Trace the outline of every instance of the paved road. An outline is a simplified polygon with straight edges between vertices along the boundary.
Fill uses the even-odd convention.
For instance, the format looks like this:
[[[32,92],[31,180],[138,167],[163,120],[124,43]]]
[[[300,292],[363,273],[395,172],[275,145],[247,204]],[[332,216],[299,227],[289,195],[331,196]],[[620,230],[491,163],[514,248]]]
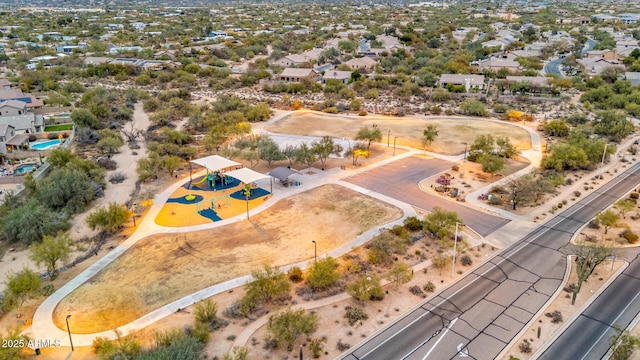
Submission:
[[[420,181],[446,170],[450,169],[453,163],[437,159],[426,159],[415,157],[408,157],[344,179],[346,181],[391,197],[425,210],[430,210],[436,206],[451,211],[455,211],[463,220],[466,226],[472,229],[481,235],[486,236],[508,223],[508,220],[475,210],[439,196],[426,193],[417,186]],[[454,179],[452,184],[459,180]]]
[[[554,74],[561,78],[564,76],[560,70],[560,67],[564,59],[560,58],[557,58],[545,64],[544,69],[545,74]]]
[[[640,259],[636,256],[628,268],[617,278],[590,305],[537,359],[571,359],[581,360],[602,359],[609,349],[610,339],[615,333],[614,325],[624,328],[628,327],[631,322],[640,312]]]
[[[406,315],[356,347],[342,359],[348,360],[429,359],[452,359],[456,358],[494,359],[525,326],[529,323],[562,283],[566,267],[566,254],[572,251],[567,245],[572,235],[585,223],[628,191],[640,183],[640,164],[636,164],[588,196],[528,234],[519,242],[501,252],[493,259]],[[574,356],[560,357],[554,359],[574,359]]]

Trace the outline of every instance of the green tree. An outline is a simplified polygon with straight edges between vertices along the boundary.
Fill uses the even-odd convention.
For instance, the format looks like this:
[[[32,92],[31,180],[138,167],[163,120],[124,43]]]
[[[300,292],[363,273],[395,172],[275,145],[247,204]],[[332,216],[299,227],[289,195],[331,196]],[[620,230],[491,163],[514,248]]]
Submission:
[[[439,273],[439,275],[443,275],[442,274],[443,269],[447,267],[451,262],[451,258],[443,253],[439,253],[439,254],[434,255],[431,260],[433,265],[438,269]]]
[[[66,167],[54,169],[49,176],[40,182],[40,187],[35,197],[42,203],[54,210],[64,210],[70,214],[79,213],[85,210],[85,206],[94,198],[94,188],[91,180],[85,172],[78,168]]]
[[[578,280],[573,290],[572,299],[572,305],[574,304],[578,293],[580,292],[582,283],[588,279],[590,275],[594,272],[595,268],[603,262],[610,256],[616,253],[613,248],[606,245],[574,245],[575,256],[576,272]]]
[[[58,168],[62,167],[71,162],[77,158],[68,148],[58,147],[50,152],[46,159],[49,164],[54,168]]]
[[[45,235],[41,243],[34,243],[29,246],[30,253],[30,258],[39,266],[43,263],[46,267],[51,281],[56,277],[56,267],[59,260],[65,263],[69,260],[71,253],[71,248],[72,240],[68,232],[60,232],[54,237],[49,235]]]
[[[490,174],[493,179],[494,174],[500,171],[505,167],[506,163],[506,159],[498,155],[491,153],[487,154],[484,154],[478,157],[479,162],[482,166],[482,171]]]
[[[567,122],[563,119],[557,119],[553,120],[543,123],[543,129],[546,134],[552,136],[564,137],[568,136],[570,130]]]
[[[618,201],[614,204],[614,208],[616,208],[620,214],[621,216],[622,214],[623,219],[626,219],[626,213],[627,213],[635,209],[636,205],[635,201],[630,199],[623,199]]]
[[[434,142],[438,135],[438,131],[435,125],[430,125],[425,129],[423,130],[422,145],[424,146],[425,150]]]
[[[480,116],[485,117],[489,115],[489,113],[486,108],[484,104],[478,100],[472,99],[474,100],[465,100],[460,106],[460,110],[463,114],[471,116]]]
[[[20,317],[20,310],[25,301],[36,297],[40,295],[41,287],[42,283],[40,277],[34,271],[25,268],[20,273],[8,273],[6,280],[6,288],[7,288],[3,302],[3,307],[6,309],[10,309],[17,308],[18,312],[18,317]]]
[[[303,142],[298,146],[295,157],[295,161],[301,163],[308,165],[308,170],[310,171],[312,165],[318,158],[316,154],[313,150],[311,146],[304,142]]]
[[[619,219],[618,215],[616,213],[609,209],[606,210],[598,214],[595,218],[597,222],[603,226],[605,230],[604,234],[607,234],[609,228],[615,226],[617,223]]]
[[[368,157],[370,156],[370,152],[369,150],[365,148],[364,144],[358,142],[358,143],[355,144],[345,152],[344,156],[347,157],[351,157],[352,159],[352,165],[354,169],[357,164],[358,159],[362,157]]]
[[[611,336],[609,340],[609,344],[612,350],[610,360],[626,360],[630,358],[634,351],[640,348],[640,337],[635,337],[630,334],[629,330],[623,329],[616,325],[615,328],[616,334]]]
[[[289,167],[291,167],[293,162],[296,161],[296,155],[298,150],[297,146],[289,144],[281,151],[283,155],[289,163]]]
[[[275,340],[278,347],[286,346],[287,350],[292,351],[294,342],[303,335],[309,336],[317,330],[319,321],[317,315],[313,313],[306,315],[304,309],[294,310],[289,307],[269,316],[267,324],[267,330],[270,336]]]
[[[100,231],[104,231],[108,233],[114,233],[121,229],[124,225],[131,217],[132,213],[122,205],[112,201],[107,207],[102,207],[87,216],[86,220],[87,224],[92,230],[99,229]]]
[[[329,156],[333,155],[338,156],[342,153],[343,149],[341,145],[334,142],[333,138],[329,136],[324,136],[318,141],[312,141],[311,146],[312,150],[320,161],[322,165],[322,169],[326,169],[326,162]]]
[[[437,238],[441,240],[448,238],[453,234],[456,223],[462,223],[462,220],[459,218],[457,213],[453,211],[447,211],[439,207],[434,207],[431,213],[425,216],[423,231],[433,234]]]
[[[469,150],[469,154],[468,159],[475,162],[482,154],[487,154],[492,153],[494,149],[495,139],[492,135],[480,135],[475,138],[474,142],[470,145]]]
[[[371,127],[367,126],[361,127],[356,135],[355,140],[367,141],[367,145],[366,150],[369,151],[371,143],[375,141],[377,142],[381,141],[382,137],[382,133],[379,127],[375,124]]]
[[[252,273],[253,280],[246,284],[246,294],[242,301],[251,309],[258,304],[282,299],[287,297],[291,288],[291,284],[287,278],[286,274],[282,273],[278,268],[274,267],[265,266],[264,270]]]
[[[519,152],[516,148],[510,141],[508,137],[499,137],[495,139],[495,143],[497,147],[497,153],[502,157],[507,158],[511,158],[519,154]]]
[[[271,111],[268,105],[264,103],[260,103],[255,106],[250,107],[245,113],[246,119],[250,122],[254,122],[270,120],[269,119],[271,115]]]
[[[97,117],[88,110],[81,108],[79,108],[71,112],[70,117],[76,126],[81,127],[88,127],[95,130],[99,129],[102,127]]]
[[[352,283],[347,285],[346,292],[351,296],[362,302],[370,300],[383,300],[385,293],[380,283],[380,279],[374,275],[366,275]]]
[[[338,281],[340,276],[336,269],[337,269],[337,264],[332,257],[326,257],[326,258],[316,261],[310,270],[309,276],[307,278],[308,284],[315,290],[322,290],[334,284]]]
[[[171,177],[173,177],[174,171],[182,165],[184,161],[179,157],[174,155],[166,155],[161,158],[162,167],[168,172]]]
[[[160,158],[156,154],[155,156],[151,155],[151,156],[144,158],[139,159],[137,162],[136,172],[140,181],[145,181],[152,178],[157,178],[157,174],[161,166]]]
[[[395,283],[396,287],[401,284],[405,283],[409,281],[413,278],[413,271],[410,266],[403,262],[396,262],[388,272],[387,277],[388,280]]]
[[[270,168],[275,160],[276,161],[284,160],[285,156],[280,149],[278,145],[273,139],[267,137],[263,137],[258,142],[257,148],[259,155],[260,159],[266,162]]]
[[[34,199],[32,199],[9,212],[2,220],[2,230],[5,238],[10,242],[20,242],[26,245],[41,241],[45,235],[52,235],[59,231],[67,229],[66,218],[63,214],[58,213],[46,208],[40,203]]]
[[[96,145],[99,150],[104,153],[111,155],[117,153],[121,146],[125,144],[122,138],[108,137],[104,137],[99,140]]]
[[[601,135],[611,136],[617,139],[621,139],[627,136],[635,127],[632,121],[627,120],[627,113],[622,110],[603,110],[596,113],[596,118],[593,122],[593,127],[594,133]]]

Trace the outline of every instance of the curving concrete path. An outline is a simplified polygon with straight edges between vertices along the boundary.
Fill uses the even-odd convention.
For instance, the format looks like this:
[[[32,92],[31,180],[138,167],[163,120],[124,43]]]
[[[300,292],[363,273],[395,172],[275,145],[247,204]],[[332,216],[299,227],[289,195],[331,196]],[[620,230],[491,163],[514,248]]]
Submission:
[[[161,233],[181,233],[214,228],[243,220],[245,214],[209,224],[178,228],[160,226],[155,223],[155,218],[166,201],[174,191],[188,181],[187,177],[175,183],[154,198],[154,204],[133,234],[125,241],[43,301],[34,314],[32,325],[24,332],[33,338],[57,340],[64,346],[70,346],[68,333],[54,325],[52,315],[58,303],[100,271],[140,240],[151,235]],[[369,230],[346,244],[325,254],[324,256],[338,257],[365,243],[378,233],[381,228],[401,224],[404,217],[417,215],[415,211],[410,205],[341,180],[345,177],[354,175],[391,162],[425,152],[403,146],[396,146],[407,150],[406,153],[385,159],[370,165],[346,172],[339,169],[332,169],[328,171],[318,171],[313,175],[305,175],[301,186],[278,190],[273,193],[271,201],[264,203],[252,210],[254,214],[268,208],[283,198],[326,184],[336,184],[373,197],[396,206],[403,210],[404,216],[397,220]],[[203,299],[245,284],[252,277],[248,275],[220,283],[186,296],[149,313],[144,316],[118,328],[119,332],[124,335],[141,329]],[[96,337],[115,338],[114,330],[109,330],[98,333],[88,334],[72,334],[75,346],[90,346]],[[527,129],[532,137],[532,149],[522,153],[533,163],[527,169],[538,163],[541,158],[540,149],[540,139],[537,133],[521,125],[511,124]],[[270,120],[257,126],[255,133],[271,134],[261,128],[285,117],[290,113],[283,113]],[[450,161],[460,161],[464,155],[448,156],[427,152],[430,156]],[[304,268],[308,265],[306,261],[282,267],[285,271],[294,266]],[[494,211],[482,203],[468,199],[469,203],[487,210]],[[319,138],[296,136],[290,138],[311,140]],[[496,184],[490,184],[484,189],[478,190],[486,192],[489,187]],[[193,176],[203,175],[206,171],[201,171]],[[518,172],[519,176],[525,173],[524,169]],[[491,235],[499,236],[502,230]],[[501,122],[498,120],[484,119],[483,120]],[[477,198],[469,194],[468,198]],[[500,214],[504,216],[510,213]]]

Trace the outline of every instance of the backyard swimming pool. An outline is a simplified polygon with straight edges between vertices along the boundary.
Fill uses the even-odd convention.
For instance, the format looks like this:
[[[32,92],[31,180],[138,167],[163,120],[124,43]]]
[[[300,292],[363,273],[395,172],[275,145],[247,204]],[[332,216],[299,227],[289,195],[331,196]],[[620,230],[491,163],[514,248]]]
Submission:
[[[44,141],[46,142],[40,142],[32,144],[30,144],[30,148],[36,150],[44,150],[57,146],[61,144],[61,140],[57,139],[53,139],[55,140]]]
[[[14,173],[20,174],[25,173],[31,171],[35,168],[36,164],[25,164],[23,165],[19,165],[14,171]]]

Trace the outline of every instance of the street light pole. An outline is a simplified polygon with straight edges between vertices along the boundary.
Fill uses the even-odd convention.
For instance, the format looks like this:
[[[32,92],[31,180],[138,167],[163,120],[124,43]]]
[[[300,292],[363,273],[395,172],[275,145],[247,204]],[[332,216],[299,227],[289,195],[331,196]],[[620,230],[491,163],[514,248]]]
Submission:
[[[599,172],[599,176],[598,179],[602,179],[602,170],[604,163],[605,158],[607,150],[608,143],[605,143],[604,149],[602,157],[601,164]]]
[[[132,206],[132,216],[134,224],[134,227],[136,227],[135,210],[135,208],[137,204],[135,203],[133,203]]]
[[[70,341],[71,348],[72,352],[74,351],[74,347],[73,344],[70,330],[68,320],[71,316],[72,315],[67,315],[65,321],[66,319],[66,324]]]
[[[314,240],[311,241],[314,243],[314,262],[317,262],[317,242]]]
[[[463,143],[465,146],[463,158],[463,164],[466,163],[467,147],[468,143],[467,142],[463,142]]]
[[[456,222],[455,232],[454,243],[453,255],[452,260],[452,265],[451,276],[453,279],[454,274],[456,258],[457,243],[458,231],[459,222]]]
[[[390,147],[390,130],[388,130],[388,143],[387,147]]]
[[[396,150],[396,140],[398,137],[399,136],[395,136],[394,139],[394,145],[393,152],[393,156],[395,156]]]

